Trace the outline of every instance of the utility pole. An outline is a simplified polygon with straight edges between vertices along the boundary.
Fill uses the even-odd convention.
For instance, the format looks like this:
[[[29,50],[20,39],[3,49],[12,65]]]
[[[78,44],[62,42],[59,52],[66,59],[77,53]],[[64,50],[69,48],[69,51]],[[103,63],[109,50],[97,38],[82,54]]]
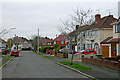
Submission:
[[[12,48],[11,43],[11,39],[12,41],[11,37],[11,33],[12,29],[17,29],[15,28],[10,28],[10,53],[11,51],[11,46]]]
[[[37,47],[38,50],[38,54],[39,52],[39,28],[38,31],[38,49]]]

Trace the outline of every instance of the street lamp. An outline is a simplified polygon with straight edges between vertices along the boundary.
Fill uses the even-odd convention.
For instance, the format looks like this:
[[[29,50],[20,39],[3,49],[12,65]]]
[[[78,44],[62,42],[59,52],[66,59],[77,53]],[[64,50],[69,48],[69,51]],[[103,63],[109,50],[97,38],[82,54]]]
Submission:
[[[15,28],[10,28],[10,53],[11,51],[11,33],[13,29],[17,29]]]

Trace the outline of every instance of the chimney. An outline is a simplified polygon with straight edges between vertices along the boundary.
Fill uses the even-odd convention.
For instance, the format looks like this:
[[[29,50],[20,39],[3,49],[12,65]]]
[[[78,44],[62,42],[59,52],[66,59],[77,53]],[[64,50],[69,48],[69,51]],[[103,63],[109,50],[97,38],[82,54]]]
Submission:
[[[95,23],[96,23],[101,19],[101,15],[100,14],[96,14],[95,17]]]
[[[76,25],[76,31],[79,27],[79,25]]]
[[[108,15],[111,17],[113,17],[113,15]]]

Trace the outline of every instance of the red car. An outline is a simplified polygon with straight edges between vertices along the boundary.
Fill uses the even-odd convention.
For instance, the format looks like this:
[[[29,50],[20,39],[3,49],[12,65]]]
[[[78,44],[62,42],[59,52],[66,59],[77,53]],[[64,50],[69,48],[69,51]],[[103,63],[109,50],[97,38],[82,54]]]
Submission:
[[[18,50],[14,50],[11,52],[11,56],[15,56],[19,57],[19,51]]]
[[[77,54],[79,53],[80,54],[85,54],[85,55],[93,53],[93,54],[97,54],[97,52],[93,49],[87,49],[80,51],[80,53],[78,51],[78,53],[75,53],[75,55],[79,55]]]
[[[86,49],[84,50],[79,53],[87,55],[85,54],[92,54],[90,53],[97,54],[97,52],[93,49]]]

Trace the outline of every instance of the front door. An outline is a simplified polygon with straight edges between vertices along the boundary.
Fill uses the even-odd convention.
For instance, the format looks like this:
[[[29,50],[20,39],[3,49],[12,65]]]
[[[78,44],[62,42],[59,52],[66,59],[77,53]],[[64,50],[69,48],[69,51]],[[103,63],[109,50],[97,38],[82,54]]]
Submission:
[[[111,46],[111,57],[116,57],[116,44],[111,44],[112,48]]]
[[[109,57],[109,46],[102,46],[102,57]]]

